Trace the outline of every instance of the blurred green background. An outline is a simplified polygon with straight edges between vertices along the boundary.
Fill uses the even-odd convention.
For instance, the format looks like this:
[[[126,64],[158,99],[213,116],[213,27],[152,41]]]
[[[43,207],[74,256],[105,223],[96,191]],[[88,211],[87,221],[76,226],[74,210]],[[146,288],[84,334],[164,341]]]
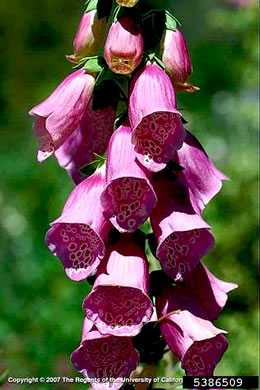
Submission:
[[[0,249],[1,265],[0,280],[1,284],[0,301],[1,307],[0,330],[0,373],[7,368],[12,377],[77,376],[70,363],[69,355],[80,342],[82,319],[81,303],[88,290],[86,282],[73,283],[65,276],[59,260],[50,255],[44,243],[44,238],[49,222],[58,217],[65,200],[73,187],[64,170],[59,169],[53,157],[40,166],[36,161],[37,142],[31,129],[32,119],[26,114],[30,108],[45,98],[70,71],[71,67],[63,55],[72,53],[72,42],[84,3],[77,0],[36,0],[14,1],[1,0],[0,5],[0,92]],[[205,215],[216,236],[216,247],[204,261],[218,277],[238,283],[239,289],[230,294],[230,299],[216,325],[229,331],[230,347],[216,370],[218,375],[258,375],[258,364],[257,331],[258,327],[257,256],[257,138],[258,119],[257,112],[257,1],[252,1],[249,7],[231,7],[227,0],[199,0],[147,1],[150,5],[161,6],[171,3],[171,10],[182,23],[182,30],[189,45],[194,71],[191,81],[202,89],[195,95],[178,95],[179,105],[189,123],[188,128],[198,137],[217,166],[229,176],[231,181],[224,184],[222,192],[207,208]],[[18,388],[67,389],[84,387],[79,385],[30,385],[17,386],[5,383],[2,388],[11,389]],[[171,373],[171,367],[166,368],[167,373]]]

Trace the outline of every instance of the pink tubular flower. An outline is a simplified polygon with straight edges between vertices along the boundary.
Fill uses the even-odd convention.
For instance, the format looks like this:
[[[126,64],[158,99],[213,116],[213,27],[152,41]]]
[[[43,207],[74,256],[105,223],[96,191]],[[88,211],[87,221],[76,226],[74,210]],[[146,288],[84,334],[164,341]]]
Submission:
[[[184,287],[178,286],[164,289],[161,296],[157,297],[156,307],[159,319],[161,317],[160,322],[162,334],[171,350],[178,356],[182,363],[182,367],[186,372],[187,375],[201,376],[201,375],[212,376],[216,365],[220,360],[228,345],[227,339],[222,335],[228,332],[217,328],[209,321],[206,313],[197,301],[190,295],[186,291]]]
[[[83,167],[95,159],[94,153],[101,155],[103,155],[107,148],[109,140],[112,134],[114,121],[116,117],[116,114],[112,107],[108,107],[100,110],[92,110],[92,103],[91,101],[82,119],[79,126],[67,139],[55,153],[57,159],[60,166],[67,170],[74,183],[78,184],[87,177],[79,172],[79,169]]]
[[[214,244],[214,237],[210,231],[210,227],[194,209],[190,197],[187,185],[182,179],[181,173],[168,176],[166,172],[161,172],[153,184],[158,198],[158,202],[151,214],[151,224],[156,238],[158,242],[157,255],[166,274],[170,276],[175,281],[183,281],[193,270],[199,262],[202,256],[207,254]]]
[[[68,76],[50,96],[41,103],[30,110],[29,114],[37,117],[34,125],[34,129],[39,139],[39,149],[37,158],[39,162],[43,162],[47,158],[56,150],[57,150],[71,133],[77,129],[91,97],[95,81],[93,76],[81,69]]]
[[[51,224],[51,228],[47,233],[46,238],[46,242],[50,251],[62,261],[65,271],[69,278],[75,281],[79,281],[94,273],[100,262],[100,259],[104,256],[105,248],[105,244],[112,226],[103,216],[103,210],[99,201],[101,192],[103,191],[105,184],[105,180],[102,166],[91,176],[78,185],[72,192],[67,201],[60,217]]]
[[[188,51],[187,45],[180,30],[173,31],[166,29],[163,35],[161,42],[161,50],[162,60],[165,65],[166,71],[170,77],[176,89],[191,93],[196,91],[200,89],[192,85],[187,82],[187,78],[188,79],[192,72],[192,67]]]
[[[92,291],[84,300],[83,307],[86,316],[91,319],[102,334],[109,334],[117,336],[134,336],[139,333],[144,323],[148,322],[152,315],[153,307],[151,300],[148,296],[149,282],[149,276],[148,263],[144,252],[135,242],[130,234],[124,234],[117,243],[107,249],[106,255],[98,269],[96,279]]]
[[[85,317],[83,328],[81,345],[71,354],[71,360],[77,370],[83,374],[92,384],[93,388],[102,389],[108,389],[112,390],[119,389],[123,383],[123,378],[129,377],[132,371],[137,367],[139,360],[139,355],[133,346],[131,337],[120,337],[108,335],[102,335],[93,324],[93,323]],[[112,382],[102,382],[107,379],[116,379]]]
[[[109,67],[113,72],[123,74],[128,74],[133,72],[135,68],[139,65],[142,59],[143,53],[143,42],[142,33],[140,28],[131,18],[127,17],[122,17],[111,25],[106,41],[104,49],[104,56],[107,63]]]
[[[183,284],[183,286],[188,293],[195,299],[206,312],[209,320],[212,321],[216,319],[219,315],[225,305],[228,298],[227,293],[239,287],[236,284],[223,281],[215,277],[208,269],[203,263],[199,263],[193,271],[186,279]]]
[[[104,209],[105,216],[110,219],[113,225],[121,232],[132,232],[138,228],[148,218],[153,207],[155,206],[157,199],[151,183],[151,174],[141,167],[135,157],[134,148],[131,142],[131,128],[127,125],[123,125],[114,133],[110,140],[107,154],[106,187],[101,197],[101,202]]]
[[[82,17],[74,40],[74,54],[72,55],[66,56],[69,61],[73,63],[77,63],[83,58],[89,56],[93,56],[97,54],[100,47],[105,36],[106,28],[106,17],[98,19],[97,10],[95,9],[88,12],[85,12]]]
[[[181,122],[181,116],[176,107],[176,99],[174,90],[171,81],[164,71],[158,66],[154,64],[147,64],[140,70],[135,75],[131,83],[129,103],[129,117],[131,125],[133,129],[132,140],[135,146],[135,151],[138,159],[148,170],[156,172],[162,170],[173,156],[175,151],[181,147],[185,135],[185,131]]]
[[[182,148],[176,152],[173,160],[180,164],[184,169],[183,174],[187,183],[195,198],[198,206],[201,211],[220,190],[222,186],[222,181],[228,180],[227,176],[225,175],[216,168],[199,142],[194,135],[187,131]]]

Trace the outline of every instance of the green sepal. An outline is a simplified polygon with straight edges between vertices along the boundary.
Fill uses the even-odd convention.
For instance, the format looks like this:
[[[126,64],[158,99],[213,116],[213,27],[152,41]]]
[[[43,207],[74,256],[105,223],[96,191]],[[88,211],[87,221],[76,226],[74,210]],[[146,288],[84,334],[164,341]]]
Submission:
[[[94,153],[95,159],[90,163],[83,167],[79,169],[80,172],[86,176],[90,176],[94,173],[97,168],[99,168],[105,163],[106,159],[104,156],[101,156],[96,153]]]
[[[165,28],[168,30],[176,31],[177,29],[177,24],[181,25],[181,24],[170,12],[166,10],[165,13]]]
[[[93,56],[91,57],[87,57],[81,60],[83,61],[79,62],[81,63],[85,61],[85,63],[83,67],[83,69],[91,73],[98,73],[102,71],[106,66],[106,63],[103,57],[101,56]]]
[[[96,10],[97,9],[99,0],[87,0],[85,4],[86,6],[85,13],[89,12],[93,10]]]
[[[144,62],[143,60],[142,66],[148,62],[154,63],[154,62],[158,65],[164,70],[165,69],[165,65],[161,59],[157,56],[155,52],[152,52],[148,51],[144,53]]]

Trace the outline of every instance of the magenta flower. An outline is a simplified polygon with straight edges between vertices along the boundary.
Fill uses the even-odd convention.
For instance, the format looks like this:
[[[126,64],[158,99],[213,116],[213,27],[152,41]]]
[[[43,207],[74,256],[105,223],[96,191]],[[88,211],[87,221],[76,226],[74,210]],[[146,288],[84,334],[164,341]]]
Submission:
[[[105,257],[100,264],[92,291],[84,300],[83,307],[86,316],[91,319],[102,334],[109,334],[117,336],[134,336],[139,333],[144,323],[148,322],[152,315],[153,307],[151,300],[148,296],[149,282],[149,276],[148,263],[144,252],[135,242],[130,234],[124,234],[116,244],[108,248]]]
[[[86,178],[84,175],[79,172],[79,169],[83,167],[95,159],[94,153],[101,155],[103,155],[107,149],[108,143],[113,131],[113,126],[116,115],[115,111],[110,107],[99,110],[92,110],[92,102],[90,102],[88,109],[84,114],[79,126],[67,139],[55,153],[55,155],[58,161],[59,165],[66,169],[76,185]]]
[[[59,218],[52,222],[51,227],[46,236],[46,242],[51,252],[61,260],[66,273],[69,278],[75,281],[79,281],[94,273],[99,264],[102,257],[104,257],[105,247],[109,232],[113,226],[103,217],[103,210],[100,203],[100,197],[105,185],[104,170],[102,166],[91,176],[78,185],[71,193]]]
[[[143,166],[142,168],[136,159],[134,148],[131,142],[131,128],[127,125],[123,125],[114,133],[110,140],[107,154],[106,187],[101,197],[101,202],[104,208],[104,214],[120,232],[132,232],[138,228],[149,216],[153,207],[155,206],[157,199],[151,183],[151,174]]]
[[[227,339],[222,335],[228,332],[217,328],[209,321],[206,313],[197,301],[181,286],[177,286],[164,289],[162,295],[157,297],[156,306],[163,336],[171,350],[178,356],[187,375],[199,376],[204,375],[209,376],[213,375],[214,369],[224,353],[228,346]]]
[[[212,321],[216,319],[219,315],[225,305],[228,298],[227,293],[239,287],[236,284],[223,281],[215,277],[215,275],[211,273],[205,265],[201,263],[199,263],[190,275],[184,280],[183,286],[187,292],[197,301],[207,314],[209,320]]]
[[[93,323],[85,317],[83,328],[81,345],[71,354],[71,360],[77,370],[83,374],[92,384],[93,388],[102,389],[108,389],[112,390],[119,389],[123,383],[123,378],[129,377],[132,371],[136,369],[139,361],[139,355],[133,346],[131,337],[120,337],[108,335],[102,335],[93,324]],[[113,379],[115,380],[112,382],[102,382],[102,380]]]
[[[214,245],[214,238],[210,230],[210,226],[202,219],[201,215],[196,213],[192,205],[188,188],[180,173],[167,175],[167,172],[161,172],[153,184],[158,198],[158,202],[151,214],[151,222],[154,234],[158,242],[157,255],[166,274],[170,276],[175,281],[182,281],[190,274],[200,261],[201,257],[207,254]]]
[[[194,196],[197,206],[201,212],[210,201],[221,189],[222,185],[222,181],[228,180],[227,176],[225,175],[216,168],[199,142],[194,135],[187,131],[186,132],[186,136],[182,148],[177,151],[173,159],[184,168],[183,174],[188,185]]]
[[[192,72],[192,66],[188,51],[187,45],[184,39],[182,34],[178,28],[176,31],[170,30],[165,30],[161,42],[161,49],[162,61],[164,62],[166,71],[170,77],[176,89],[191,93],[196,91],[200,89],[192,85],[187,82],[188,79]]]
[[[73,43],[74,47],[74,54],[65,57],[73,63],[78,63],[82,58],[96,55],[104,39],[106,30],[106,17],[98,19],[97,10],[95,9],[88,12],[85,12],[82,17]]]
[[[143,42],[142,33],[140,28],[131,18],[127,17],[122,17],[111,25],[106,41],[104,49],[104,56],[107,63],[109,67],[113,72],[123,74],[128,74],[133,72],[135,68],[139,65],[142,59],[143,53]]]
[[[39,149],[37,158],[39,162],[42,162],[50,156],[54,151],[58,149],[70,134],[77,129],[91,97],[95,81],[93,76],[81,69],[68,76],[50,96],[41,103],[30,110],[29,114],[37,117],[34,125],[34,129],[39,139]]]
[[[133,129],[132,140],[135,146],[135,151],[138,159],[148,170],[156,172],[162,170],[173,156],[175,151],[181,147],[185,135],[185,131],[181,122],[181,116],[176,106],[176,96],[171,81],[164,71],[158,66],[154,64],[147,64],[140,70],[135,75],[131,83],[129,103],[129,117],[131,125]]]

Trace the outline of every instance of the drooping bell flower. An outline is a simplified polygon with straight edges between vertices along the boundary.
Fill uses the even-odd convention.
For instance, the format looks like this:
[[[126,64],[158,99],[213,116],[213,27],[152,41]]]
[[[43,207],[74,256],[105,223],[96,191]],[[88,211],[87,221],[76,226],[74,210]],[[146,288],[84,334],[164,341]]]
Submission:
[[[187,375],[200,376],[202,375],[209,376],[213,375],[215,367],[222,357],[228,346],[227,339],[222,335],[228,332],[217,328],[209,321],[206,313],[197,301],[181,286],[165,288],[160,296],[157,297],[156,302],[157,313],[159,318],[162,333],[170,349],[178,356]],[[201,287],[198,284],[197,288]]]
[[[82,119],[79,126],[67,139],[55,153],[57,159],[60,166],[67,170],[75,184],[78,184],[87,177],[78,170],[93,161],[95,158],[94,153],[101,155],[103,155],[107,149],[108,143],[113,131],[113,126],[116,114],[112,107],[108,107],[100,110],[92,110],[92,103],[91,101]]]
[[[113,72],[121,74],[129,74],[133,72],[136,67],[140,64],[143,54],[143,40],[140,26],[136,24],[134,20],[128,17],[122,17],[111,25],[106,41],[104,49],[104,57],[109,67]]]
[[[131,130],[130,125],[126,124],[119,127],[110,139],[107,155],[106,172],[106,187],[101,197],[101,202],[104,209],[105,216],[110,219],[113,225],[121,232],[132,232],[138,228],[149,216],[153,207],[155,206],[157,199],[151,183],[151,175],[136,159],[133,145],[131,142]]]
[[[129,117],[131,125],[133,129],[132,140],[135,146],[135,151],[138,159],[148,170],[156,172],[162,170],[173,156],[175,151],[179,149],[182,145],[185,133],[181,120],[181,116],[176,106],[176,96],[170,79],[160,67],[155,64],[146,64],[143,68],[136,73],[131,83],[130,89],[129,108]]]
[[[51,227],[46,236],[46,242],[50,251],[61,260],[66,273],[69,278],[75,281],[79,281],[94,273],[104,255],[105,249],[105,244],[112,226],[103,216],[103,210],[100,203],[100,197],[105,185],[105,177],[104,168],[101,167],[91,176],[74,188],[67,201],[60,217],[51,223]]]
[[[208,269],[203,263],[199,263],[190,275],[184,280],[183,286],[188,293],[197,301],[207,314],[208,319],[211,321],[215,320],[219,315],[225,305],[228,298],[227,293],[239,287],[236,284],[223,281],[219,279],[212,273]]]
[[[156,254],[165,273],[175,281],[181,282],[192,272],[199,262],[202,257],[208,253],[214,244],[214,237],[210,231],[210,227],[194,209],[190,197],[191,195],[185,182],[182,177],[178,173],[174,174],[164,172],[160,172],[154,182],[154,186],[158,199],[157,206],[152,210],[151,217],[151,223],[154,234],[158,242]]]
[[[123,378],[129,377],[132,371],[136,369],[139,361],[139,354],[133,346],[131,337],[120,337],[109,335],[102,335],[89,319],[85,318],[83,326],[82,339],[80,346],[71,354],[71,360],[77,370],[83,374],[90,382],[93,388],[102,389],[108,389],[112,390],[119,389],[123,383]],[[114,378],[113,382],[108,380]]]
[[[77,129],[92,95],[95,79],[93,76],[81,69],[68,76],[50,96],[41,103],[30,110],[29,114],[36,117],[34,128],[36,134],[39,139],[39,148],[37,158],[39,162],[43,162],[46,159],[56,150],[57,150],[72,132]]]
[[[144,250],[139,247],[134,240],[131,234],[123,234],[117,243],[107,248],[105,257],[102,261],[98,269],[92,291],[84,300],[83,307],[86,316],[93,321],[95,325],[102,334],[109,334],[117,336],[134,336],[139,333],[144,323],[148,322],[152,316],[153,308],[153,304],[148,296],[149,286],[149,277],[148,262],[145,255]]]
[[[192,66],[188,51],[188,48],[183,36],[179,29],[175,31],[166,29],[162,37],[161,42],[161,51],[162,61],[164,62],[166,71],[170,77],[176,89],[190,93],[195,92],[200,89],[199,88],[188,83],[187,81],[192,72]]]
[[[116,0],[117,4],[124,7],[132,7],[136,5],[139,0]]]
[[[227,176],[218,170],[210,159],[200,143],[190,132],[186,131],[185,139],[182,148],[176,152],[173,160],[180,164],[184,169],[182,172],[189,187],[193,194],[201,212],[210,201],[221,189],[222,185],[222,181],[228,180]]]
[[[73,43],[74,47],[74,54],[66,56],[69,61],[73,63],[78,63],[81,59],[85,57],[97,55],[99,49],[104,39],[106,30],[106,17],[98,18],[98,14],[96,9],[92,10],[84,13],[82,17]]]

